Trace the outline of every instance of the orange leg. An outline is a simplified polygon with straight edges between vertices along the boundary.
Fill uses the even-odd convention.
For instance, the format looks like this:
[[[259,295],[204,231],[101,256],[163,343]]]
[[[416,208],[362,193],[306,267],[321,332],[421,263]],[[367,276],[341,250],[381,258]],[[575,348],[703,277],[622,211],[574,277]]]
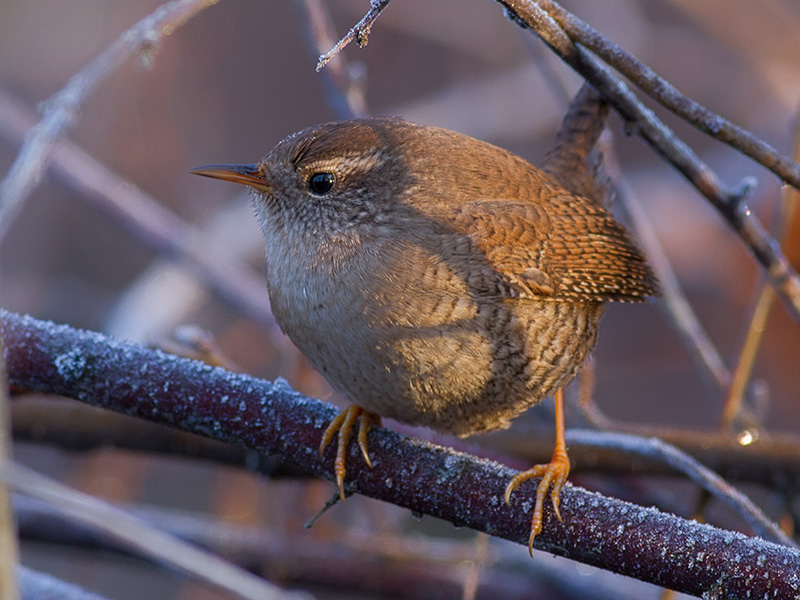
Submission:
[[[536,477],[542,477],[537,489],[536,500],[532,521],[531,533],[528,546],[531,556],[535,537],[541,532],[542,528],[544,500],[551,486],[551,501],[557,518],[562,521],[559,509],[560,499],[560,492],[570,472],[570,462],[567,454],[565,442],[564,409],[563,389],[559,388],[555,394],[556,443],[551,461],[547,464],[536,465],[531,469],[517,474],[508,485],[505,492],[505,502],[509,505],[512,492],[523,482]]]
[[[380,417],[363,409],[352,403],[348,408],[344,410],[333,420],[325,431],[319,449],[320,458],[338,431],[339,437],[337,447],[337,452],[334,467],[340,498],[345,501],[343,485],[346,472],[346,455],[348,444],[354,428],[356,420],[361,416],[357,440],[363,456],[368,466],[373,467],[368,451],[367,436],[373,424],[380,425]]]

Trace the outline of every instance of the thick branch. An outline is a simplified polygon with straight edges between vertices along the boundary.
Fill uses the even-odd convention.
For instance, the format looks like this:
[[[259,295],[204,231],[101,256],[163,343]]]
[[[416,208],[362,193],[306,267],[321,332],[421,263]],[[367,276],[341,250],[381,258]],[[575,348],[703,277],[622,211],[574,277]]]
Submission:
[[[320,462],[316,451],[322,431],[335,413],[334,408],[301,396],[280,381],[273,384],[104,337],[0,311],[9,378],[12,385],[56,393],[138,417],[159,422],[266,453],[275,454],[322,478],[333,479],[331,452]],[[536,540],[536,547],[583,562],[697,596],[712,590],[721,597],[795,598],[800,592],[800,552],[689,521],[567,486],[562,493],[562,524],[548,510],[544,530]],[[501,497],[513,471],[501,465],[402,436],[381,427],[370,433],[373,469],[366,468],[352,449],[347,489],[523,544],[529,536],[530,501],[518,501],[507,507]]]

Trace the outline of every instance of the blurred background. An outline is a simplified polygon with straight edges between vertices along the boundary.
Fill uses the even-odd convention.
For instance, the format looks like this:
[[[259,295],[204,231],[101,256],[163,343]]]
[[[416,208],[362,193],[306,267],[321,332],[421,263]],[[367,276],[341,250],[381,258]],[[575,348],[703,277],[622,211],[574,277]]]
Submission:
[[[177,328],[191,323],[210,333],[220,353],[238,369],[267,379],[282,376],[303,393],[337,402],[329,389],[267,320],[220,293],[152,238],[138,220],[123,216],[89,189],[92,180],[123,202],[138,189],[189,226],[167,230],[198,253],[237,267],[249,282],[263,274],[263,248],[246,192],[232,186],[189,175],[190,168],[207,163],[254,163],[288,133],[338,117],[329,102],[295,2],[221,1],[176,30],[156,50],[124,65],[96,88],[67,136],[66,156],[83,160],[48,170],[0,247],[0,307],[163,347]],[[262,532],[273,548],[273,563],[259,567],[278,583],[310,589],[320,598],[460,598],[475,580],[478,597],[490,597],[499,572],[525,593],[535,588],[542,598],[579,597],[558,581],[597,577],[613,592],[620,584],[604,574],[538,553],[532,566],[523,548],[492,540],[358,496],[332,509],[309,531],[302,527],[334,490],[328,483],[265,478],[207,461],[102,446],[81,452],[80,433],[73,438],[53,436],[47,422],[66,402],[27,395],[12,401],[16,458],[85,491],[122,503],[187,513],[220,525]],[[344,53],[371,115],[395,115],[464,132],[540,162],[580,80],[533,37],[505,18],[499,4],[482,0],[395,0],[377,21],[366,48],[348,47]],[[797,133],[800,96],[800,6],[793,0],[638,0],[570,0],[563,5],[658,72],[686,94],[791,156]],[[612,114],[609,125],[627,193],[642,206],[700,322],[729,370],[735,368],[763,280],[749,251],[701,196]],[[156,0],[33,0],[0,2],[0,177],[7,172],[41,104],[128,28],[160,5]],[[609,306],[594,359],[593,405],[614,421],[664,428],[714,431],[719,425],[727,389],[708,380],[676,333],[661,300],[638,306]],[[136,559],[84,545],[77,551],[32,537],[22,547],[23,563],[113,598],[225,598],[222,593]],[[747,395],[747,418],[736,425],[762,435],[788,435],[800,430],[800,328],[777,301],[769,317]],[[731,187],[750,175],[758,182],[748,201],[769,230],[781,229],[781,185],[767,170],[658,109],[658,113]],[[339,37],[369,8],[366,0],[324,1]],[[668,508],[690,517],[697,494],[693,487],[662,479],[654,484],[672,500]],[[753,488],[773,517],[790,515],[794,500]],[[109,417],[79,406],[68,426],[81,433],[88,422],[102,431]],[[547,407],[530,411],[514,429],[552,427]],[[795,222],[786,244],[787,255],[800,267],[800,229]],[[658,589],[626,581],[634,598],[659,597]],[[143,204],[140,219],[179,223]],[[603,480],[577,471],[574,483],[602,486]],[[323,568],[334,555],[347,558],[348,568]],[[748,529],[723,513],[719,524]],[[585,424],[583,412],[573,408],[571,418]],[[410,572],[427,585],[408,586]],[[470,449],[479,452],[483,438],[472,438]]]

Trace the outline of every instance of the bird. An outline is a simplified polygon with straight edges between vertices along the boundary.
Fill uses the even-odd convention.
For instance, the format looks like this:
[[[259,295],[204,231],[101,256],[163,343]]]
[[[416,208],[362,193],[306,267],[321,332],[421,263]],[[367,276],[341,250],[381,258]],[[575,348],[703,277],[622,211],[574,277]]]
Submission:
[[[461,437],[508,427],[512,419],[549,396],[556,395],[556,445],[551,462],[517,474],[505,489],[506,504],[522,482],[540,476],[528,548],[542,529],[544,505],[548,490],[558,520],[561,489],[571,469],[564,440],[563,387],[574,378],[595,346],[600,317],[606,302],[640,302],[658,293],[657,279],[632,237],[595,196],[604,193],[593,145],[600,128],[597,96],[586,92],[549,159],[550,173],[501,148],[454,131],[415,124],[394,116],[336,121],[306,128],[281,140],[259,163],[210,165],[192,170],[196,174],[251,187],[256,215],[265,239],[267,289],[277,324],[331,386],[350,403],[323,432],[320,456],[338,434],[334,471],[343,500],[347,449],[358,422],[357,443],[369,467],[368,433],[383,417]],[[587,139],[574,146],[578,122],[595,119]]]

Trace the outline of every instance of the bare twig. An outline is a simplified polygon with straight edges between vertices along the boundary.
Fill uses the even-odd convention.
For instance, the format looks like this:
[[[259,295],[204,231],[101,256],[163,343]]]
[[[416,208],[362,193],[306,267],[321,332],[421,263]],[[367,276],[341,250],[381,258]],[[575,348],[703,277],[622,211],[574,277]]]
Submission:
[[[769,280],[786,302],[788,307],[796,319],[800,320],[800,278],[791,266],[775,241],[765,230],[760,222],[743,200],[753,182],[748,178],[735,188],[726,190],[714,172],[696,156],[694,152],[636,98],[627,86],[583,47],[575,43],[553,17],[532,0],[497,0],[515,21],[531,29],[567,63],[587,80],[652,147],[678,170],[706,197],[744,241],[764,268]]]
[[[769,315],[775,299],[775,293],[773,287],[766,285],[762,285],[753,313],[747,333],[723,408],[721,423],[721,427],[728,428],[732,426],[741,411],[746,387],[749,382]],[[782,192],[782,211],[781,230],[776,236],[783,242],[793,221],[797,216],[800,199],[800,192],[796,189],[785,186]],[[800,160],[800,126],[795,133],[793,156],[794,160]]]
[[[151,524],[191,543],[207,549],[265,577],[276,575],[288,585],[322,584],[350,592],[350,596],[362,594],[412,600],[431,596],[455,598],[464,587],[464,570],[478,558],[483,566],[476,590],[478,600],[521,600],[550,595],[558,589],[563,596],[592,600],[641,600],[644,583],[628,580],[621,584],[617,575],[598,570],[576,579],[573,564],[539,553],[532,562],[509,545],[492,543],[490,537],[480,534],[477,544],[454,540],[424,538],[416,534],[405,536],[386,535],[349,528],[333,539],[321,536],[308,543],[302,533],[296,537],[264,527],[233,525],[204,515],[147,506],[125,506],[127,510]],[[14,505],[19,517],[21,535],[26,539],[72,547],[120,551],[119,545],[101,538],[78,523],[69,522],[44,503],[25,497],[16,497]]]
[[[326,513],[337,504],[341,501],[341,496],[337,489],[329,498],[318,511],[309,519],[305,522],[304,527],[308,529],[312,528],[319,520]]]
[[[714,390],[718,393],[725,390],[731,381],[731,374],[722,357],[691,306],[681,286],[677,276],[658,237],[643,208],[623,178],[613,147],[609,144],[607,149],[603,149],[604,156],[614,177],[617,197],[629,218],[637,240],[641,243],[650,264],[658,277],[663,302],[670,321],[691,358],[704,378],[713,384]]]
[[[106,598],[85,590],[75,585],[64,582],[46,574],[34,571],[24,567],[19,567],[17,573],[20,585],[21,600],[41,600],[45,599],[60,600],[106,600]]]
[[[763,513],[750,499],[719,476],[679,449],[656,438],[646,438],[627,434],[572,429],[567,431],[567,443],[602,448],[615,448],[661,461],[683,474],[714,496],[728,504],[752,526],[760,536],[790,547],[797,548],[796,544],[774,523],[766,517]]]
[[[363,82],[364,78],[363,70],[359,65],[347,63],[342,52],[332,56],[325,69],[320,71],[329,106],[339,118],[346,119],[367,116],[367,110]],[[297,10],[301,26],[305,33],[305,37],[310,50],[315,58],[319,56],[335,44],[335,36],[330,14],[321,0],[294,0],[293,4]]]
[[[25,142],[5,178],[0,183],[0,244],[5,237],[30,193],[38,183],[45,170],[53,144],[76,119],[83,103],[103,79],[133,57],[146,53],[152,53],[160,42],[193,16],[219,0],[170,0],[129,29],[84,68],[73,76],[64,88],[47,100],[45,113],[41,121],[27,134]]]
[[[370,30],[374,22],[377,18],[388,5],[391,0],[370,0],[370,9],[362,19],[342,38],[326,53],[320,56],[316,69],[318,72],[335,56],[345,47],[354,39],[359,47],[364,47],[367,43]]]
[[[317,450],[322,431],[337,412],[334,407],[307,399],[280,382],[273,384],[149,350],[89,333],[0,312],[7,347],[9,380],[14,385],[65,395],[109,409],[156,421],[279,456],[320,477],[333,480],[332,455],[320,461]],[[800,593],[800,553],[788,548],[692,522],[567,486],[561,493],[561,524],[547,511],[544,530],[536,539],[537,548],[697,596],[715,587],[721,596],[774,598],[793,597]],[[370,432],[371,469],[354,458],[348,466],[348,489],[523,544],[529,539],[529,500],[506,506],[501,497],[514,471],[475,457],[406,438],[381,427]]]
[[[0,461],[0,480],[21,492],[46,501],[74,519],[99,530],[152,559],[181,570],[242,598],[253,600],[308,598],[307,594],[289,593],[205,551],[200,550],[161,531],[117,508],[99,499],[70,488],[11,461]]]
[[[283,336],[279,333],[270,309],[264,281],[245,267],[231,260],[221,260],[217,254],[208,253],[200,242],[202,234],[132,183],[116,174],[72,143],[65,141],[56,141],[49,145],[50,168],[72,188],[80,191],[80,196],[104,213],[121,222],[123,226],[152,248],[186,265],[223,299],[235,306],[248,316],[261,323],[270,334],[272,343],[279,348],[284,345]],[[0,87],[0,135],[17,144],[33,121],[32,112]]]
[[[643,91],[663,106],[710,136],[738,150],[774,173],[780,178],[800,190],[800,164],[782,155],[774,148],[743,128],[712,112],[695,101],[683,95],[671,84],[659,76],[646,65],[552,0],[537,0],[538,4],[554,18],[572,40],[583,45],[625,76]]]

